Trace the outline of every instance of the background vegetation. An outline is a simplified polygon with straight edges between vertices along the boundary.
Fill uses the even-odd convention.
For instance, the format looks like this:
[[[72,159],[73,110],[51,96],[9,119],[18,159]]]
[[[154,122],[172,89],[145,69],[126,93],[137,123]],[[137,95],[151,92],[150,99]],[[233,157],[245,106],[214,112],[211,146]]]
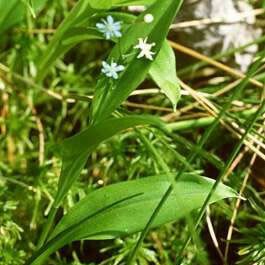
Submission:
[[[265,264],[265,218],[264,189],[265,185],[264,102],[264,35],[255,42],[260,46],[255,58],[259,63],[244,74],[228,63],[237,50],[244,50],[246,46],[207,57],[176,42],[174,31],[170,31],[168,38],[175,52],[179,81],[182,95],[174,112],[170,101],[157,87],[151,79],[147,79],[118,109],[119,114],[149,114],[158,116],[166,122],[167,132],[150,127],[139,130],[128,130],[109,139],[92,152],[80,177],[73,185],[63,202],[55,218],[56,222],[85,195],[102,186],[121,181],[159,174],[161,170],[161,158],[168,168],[177,171],[185,164],[186,171],[193,172],[215,179],[223,172],[222,181],[241,195],[236,199],[228,199],[209,207],[197,230],[193,229],[197,218],[195,213],[189,218],[153,229],[147,235],[137,255],[137,264],[175,264],[177,253],[183,253],[182,264]],[[77,1],[35,1],[33,9],[30,1],[26,1],[0,0],[0,115],[0,265],[22,265],[33,254],[55,197],[62,162],[58,146],[65,138],[75,134],[88,126],[91,102],[103,61],[109,53],[114,44],[104,40],[84,40],[57,59],[41,83],[37,69],[40,59],[59,25],[74,6]],[[102,241],[80,241],[69,244],[51,256],[46,264],[124,264],[139,235],[133,235],[128,237]],[[198,147],[209,128],[213,129],[205,144]],[[262,1],[251,1],[254,9],[264,8]],[[244,143],[234,157],[230,156],[237,144]],[[248,126],[258,110],[259,114],[252,128]],[[264,26],[264,16],[260,14],[256,23]],[[185,241],[192,234],[192,242],[185,248]],[[195,149],[198,154],[194,160],[189,160]],[[183,65],[182,61],[189,61],[189,66]],[[126,8],[119,9],[127,12]]]

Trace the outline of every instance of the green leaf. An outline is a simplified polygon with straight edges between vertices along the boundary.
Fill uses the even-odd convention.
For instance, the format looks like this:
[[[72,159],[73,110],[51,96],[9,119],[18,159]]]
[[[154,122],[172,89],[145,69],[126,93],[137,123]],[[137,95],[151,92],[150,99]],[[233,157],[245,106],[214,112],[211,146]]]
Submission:
[[[98,124],[89,126],[88,128],[81,132],[65,140],[62,144],[61,148],[62,160],[63,160],[61,173],[58,186],[58,191],[54,203],[54,207],[58,207],[66,194],[76,179],[80,174],[86,162],[89,155],[99,144],[113,136],[119,132],[126,129],[140,125],[144,125],[146,124],[159,126],[163,125],[159,119],[149,116],[140,116],[135,115],[126,117],[118,118],[112,118]]]
[[[1,9],[0,16],[0,33],[2,33],[5,31],[21,22],[26,16],[27,12],[27,9],[24,3],[20,0],[0,0],[0,11]],[[31,10],[35,12],[40,10],[44,6],[47,1],[48,0],[36,0],[31,2],[33,5]]]
[[[92,121],[97,122],[106,118],[119,106],[140,83],[144,80],[151,65],[152,61],[143,58],[138,60],[135,51],[137,51],[133,48],[137,43],[139,38],[148,38],[149,43],[155,43],[154,52],[158,54],[167,34],[169,27],[179,8],[182,2],[181,0],[166,0],[162,1],[158,1],[138,17],[136,21],[123,35],[119,42],[113,49],[109,57],[110,62],[113,59],[121,64],[125,64],[126,68],[120,76],[120,78],[112,83],[108,82],[108,78],[103,75],[98,83],[92,106]],[[149,24],[144,23],[144,16],[150,12],[154,17],[154,21]],[[128,63],[123,60],[123,56],[126,56],[127,54],[129,59]],[[134,54],[130,56],[133,52]]]
[[[82,200],[73,207],[62,219],[56,227],[49,240],[34,256],[28,264],[37,264],[36,262],[45,258],[58,249],[66,244],[80,239],[97,240],[105,240],[123,236],[140,231],[144,228],[147,222],[159,201],[171,183],[168,179],[167,175],[156,176],[148,177],[136,180],[123,182],[105,187],[90,193]],[[172,192],[154,221],[152,227],[156,227],[169,222],[175,221],[191,212],[193,210],[200,208],[208,194],[214,184],[214,180],[197,176],[194,174],[184,174],[175,184]],[[221,183],[211,198],[210,203],[229,197],[235,197],[236,193],[230,188]]]
[[[176,75],[176,70],[175,55],[172,49],[167,42],[164,42],[162,47],[156,59],[153,63],[151,68],[149,72],[152,78],[157,84],[169,99],[173,105],[173,109],[176,110],[176,105],[180,98],[180,87],[178,79]]]
[[[123,5],[145,5],[147,6],[152,4],[157,0],[118,0],[113,2],[115,2],[115,5],[120,5],[118,6]]]
[[[91,7],[95,9],[110,9],[113,5],[113,0],[90,0],[88,1]]]

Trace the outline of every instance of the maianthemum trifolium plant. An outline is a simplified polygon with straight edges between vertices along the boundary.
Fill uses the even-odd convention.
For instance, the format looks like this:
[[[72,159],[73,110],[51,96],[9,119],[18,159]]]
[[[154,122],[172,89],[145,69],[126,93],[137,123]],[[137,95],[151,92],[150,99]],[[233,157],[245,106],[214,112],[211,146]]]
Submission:
[[[79,176],[89,156],[102,142],[119,133],[130,128],[137,130],[144,141],[148,141],[139,128],[145,126],[153,126],[167,134],[164,124],[156,117],[140,115],[124,115],[116,111],[126,98],[149,76],[170,100],[175,110],[180,94],[180,89],[175,70],[175,56],[166,39],[169,28],[182,4],[182,0],[165,0],[161,1],[149,0],[115,0],[111,1],[99,0],[79,0],[57,30],[38,63],[37,81],[42,82],[54,62],[81,41],[94,39],[112,41],[114,46],[107,58],[102,61],[102,68],[98,80],[91,106],[89,119],[91,124],[83,131],[67,139],[59,146],[62,158],[62,166],[57,191],[53,205],[39,241],[38,248],[27,264],[42,264],[49,255],[70,242],[83,239],[92,240],[103,240],[116,238],[138,232],[145,231],[150,227],[156,227],[176,220],[203,206],[207,197],[212,190],[215,181],[201,176],[195,172],[177,174],[175,169],[170,169],[165,166],[161,175],[147,177],[106,186],[90,193],[78,203],[53,227],[55,215],[68,191]],[[219,184],[208,199],[207,204],[229,197],[233,197],[237,194],[227,186]],[[117,10],[121,7],[138,4],[145,5],[146,10],[137,17]],[[166,190],[170,191],[165,198]]]

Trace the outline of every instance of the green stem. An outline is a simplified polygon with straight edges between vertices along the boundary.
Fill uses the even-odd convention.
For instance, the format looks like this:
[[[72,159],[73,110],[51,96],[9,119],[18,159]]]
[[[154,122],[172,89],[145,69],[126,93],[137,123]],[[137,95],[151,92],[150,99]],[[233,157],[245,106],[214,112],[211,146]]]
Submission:
[[[47,240],[49,234],[53,225],[55,216],[56,216],[57,210],[57,208],[53,207],[52,206],[50,213],[49,213],[47,221],[46,221],[43,229],[41,234],[37,245],[37,249],[41,248]]]
[[[206,127],[214,122],[216,118],[212,116],[208,117],[205,117],[197,119],[186,120],[184,121],[180,121],[168,124],[166,127],[170,130],[173,131],[179,131],[184,130],[197,128]],[[249,110],[243,111],[239,113],[239,114],[247,117],[255,113],[256,109],[251,109]]]

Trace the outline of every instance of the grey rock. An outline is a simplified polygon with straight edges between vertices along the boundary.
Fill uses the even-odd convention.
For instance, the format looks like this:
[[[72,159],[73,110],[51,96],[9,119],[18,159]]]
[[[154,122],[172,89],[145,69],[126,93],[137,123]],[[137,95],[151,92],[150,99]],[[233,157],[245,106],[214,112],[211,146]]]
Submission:
[[[240,47],[255,40],[256,38],[260,37],[262,33],[261,29],[255,27],[256,18],[253,12],[253,7],[245,1],[241,0],[186,0],[176,20],[176,23],[183,21],[200,20],[208,19],[213,21],[213,23],[200,23],[196,26],[192,26],[183,28],[175,28],[177,39],[179,42],[210,56],[220,52],[228,51],[228,49]],[[238,52],[234,54],[233,62],[236,67],[245,72],[248,68],[252,61],[254,56],[258,49],[257,45],[251,45],[242,52]]]

